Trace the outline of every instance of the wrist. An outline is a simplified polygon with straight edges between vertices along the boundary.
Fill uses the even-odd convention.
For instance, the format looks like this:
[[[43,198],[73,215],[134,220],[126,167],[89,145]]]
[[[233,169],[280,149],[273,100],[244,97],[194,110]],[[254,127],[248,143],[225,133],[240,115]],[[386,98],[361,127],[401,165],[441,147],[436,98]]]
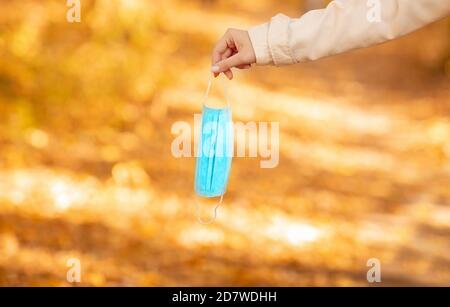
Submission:
[[[268,40],[269,23],[265,23],[251,28],[247,31],[251,42],[256,59],[256,65],[269,65],[273,64],[273,60],[271,55]]]

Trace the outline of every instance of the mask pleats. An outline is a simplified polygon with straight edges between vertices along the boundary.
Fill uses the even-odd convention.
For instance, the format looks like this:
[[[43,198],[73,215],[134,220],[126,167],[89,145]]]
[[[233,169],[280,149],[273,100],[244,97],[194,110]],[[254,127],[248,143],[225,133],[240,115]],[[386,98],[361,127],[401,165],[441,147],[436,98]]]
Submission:
[[[228,109],[215,109],[204,107],[202,119],[201,142],[201,151],[200,155],[197,159],[196,177],[195,188],[197,193],[203,196],[210,197],[223,195],[225,191],[229,175],[232,157],[231,157],[233,142],[232,130],[228,127],[231,123],[231,114]]]

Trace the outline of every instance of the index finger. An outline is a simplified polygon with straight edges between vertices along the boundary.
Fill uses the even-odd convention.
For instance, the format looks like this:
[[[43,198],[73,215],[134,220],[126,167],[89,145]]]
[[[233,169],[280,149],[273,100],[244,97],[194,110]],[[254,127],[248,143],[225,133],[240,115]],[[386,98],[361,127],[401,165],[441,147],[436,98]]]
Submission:
[[[225,35],[221,37],[221,38],[216,44],[213,49],[212,56],[212,65],[216,64],[218,62],[222,59],[222,55],[228,48],[228,46],[226,40]],[[214,76],[217,77],[218,75],[218,73],[214,73]]]
[[[212,64],[216,64],[217,62],[221,60],[221,55],[227,50],[228,46],[224,35],[216,44],[213,49],[212,58]]]

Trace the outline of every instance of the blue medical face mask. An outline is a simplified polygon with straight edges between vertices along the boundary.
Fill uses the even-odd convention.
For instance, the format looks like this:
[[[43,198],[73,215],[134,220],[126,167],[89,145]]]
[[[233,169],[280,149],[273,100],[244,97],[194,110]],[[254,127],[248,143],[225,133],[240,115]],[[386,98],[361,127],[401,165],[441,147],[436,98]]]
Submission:
[[[197,158],[195,176],[195,192],[199,195],[205,197],[220,197],[220,201],[214,210],[214,218],[207,222],[202,221],[198,215],[198,220],[204,224],[212,222],[216,217],[216,212],[217,208],[222,202],[224,194],[226,190],[230,172],[234,146],[232,117],[229,103],[226,108],[213,108],[203,105],[202,121],[201,125],[200,138],[197,151]],[[210,79],[206,93],[205,102],[208,96],[212,81]]]
[[[201,136],[198,150],[198,154],[196,167],[195,190],[198,195],[205,197],[217,197],[221,196],[225,193],[229,176],[233,151],[233,136],[231,115],[231,111],[229,107],[225,108],[217,109],[204,106],[203,109],[201,129]]]

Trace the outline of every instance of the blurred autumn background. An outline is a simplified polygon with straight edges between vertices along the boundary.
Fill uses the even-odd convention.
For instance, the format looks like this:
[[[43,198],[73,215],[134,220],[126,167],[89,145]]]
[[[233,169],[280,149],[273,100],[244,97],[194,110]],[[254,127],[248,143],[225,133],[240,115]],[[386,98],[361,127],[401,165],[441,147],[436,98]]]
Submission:
[[[174,158],[171,154],[171,125],[180,119],[193,123],[193,113],[201,113],[201,103],[209,75],[211,47],[228,27],[247,28],[265,21],[279,12],[295,17],[316,5],[323,6],[322,1],[154,0],[82,0],[81,24],[66,22],[66,0],[0,0],[0,285],[72,285],[66,281],[67,259],[79,258],[82,270],[82,285],[141,285],[152,286],[371,285],[366,281],[367,260],[374,257],[381,261],[382,285],[450,285],[450,21],[444,20],[394,42],[314,62],[288,67],[259,67],[238,73],[228,87],[235,121],[280,121],[280,163],[276,169],[260,169],[259,158],[234,158],[228,191],[215,223],[205,226],[196,222],[195,203],[200,202],[206,216],[213,206],[195,197],[193,190],[195,158]]]

